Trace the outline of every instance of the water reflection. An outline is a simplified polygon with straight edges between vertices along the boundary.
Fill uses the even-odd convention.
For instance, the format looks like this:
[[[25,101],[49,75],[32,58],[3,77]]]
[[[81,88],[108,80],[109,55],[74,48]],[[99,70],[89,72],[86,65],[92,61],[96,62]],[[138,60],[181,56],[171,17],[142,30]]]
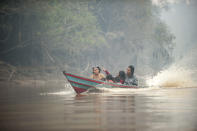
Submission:
[[[115,91],[85,93],[77,96],[74,92],[60,88],[7,88],[1,88],[0,103],[0,130],[70,130],[123,130],[134,131],[138,130],[143,131],[155,131],[159,130],[166,131],[193,131],[197,130],[196,124],[197,122],[197,107],[196,100],[197,88],[183,88],[179,89],[173,88],[167,89],[163,88],[147,90],[139,90],[127,92],[119,90]]]
[[[126,129],[126,128],[130,129],[136,127],[133,125],[136,125],[135,120],[135,96],[107,96],[100,94],[89,94],[87,95],[77,95],[74,99],[75,102],[71,104],[64,104],[66,105],[65,114],[66,119],[65,120],[65,125],[68,125],[67,128],[76,129],[105,129],[109,128],[115,130]],[[65,102],[67,103],[67,99]]]

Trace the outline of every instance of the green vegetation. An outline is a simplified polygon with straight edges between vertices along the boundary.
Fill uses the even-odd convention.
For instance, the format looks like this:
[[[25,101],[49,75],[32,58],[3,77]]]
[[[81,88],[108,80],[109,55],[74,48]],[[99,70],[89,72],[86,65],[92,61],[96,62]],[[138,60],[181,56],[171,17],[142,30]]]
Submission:
[[[35,0],[21,1],[23,0],[7,1],[1,1],[0,16],[0,30],[1,34],[0,41],[0,60],[15,66],[18,67],[44,67],[47,69],[53,67],[59,71],[64,70],[80,73],[85,73],[90,72],[91,67],[97,65],[101,65],[109,69],[113,72],[117,72],[117,70],[122,69],[131,64],[135,65],[137,68],[137,73],[141,75],[156,72],[164,66],[171,62],[171,54],[174,45],[173,41],[174,37],[167,28],[167,26],[159,19],[159,8],[153,6],[149,0],[104,0],[86,0],[82,1],[78,0],[73,1],[71,0],[57,0],[49,1]]]

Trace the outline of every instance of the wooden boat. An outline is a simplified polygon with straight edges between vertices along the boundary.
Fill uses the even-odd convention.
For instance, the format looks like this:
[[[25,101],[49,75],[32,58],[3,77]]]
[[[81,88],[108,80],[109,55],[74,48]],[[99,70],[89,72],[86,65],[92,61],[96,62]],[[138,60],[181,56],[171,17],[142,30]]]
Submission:
[[[104,86],[108,88],[139,88],[138,86],[130,85],[126,85],[115,83],[113,83],[105,81],[97,80],[89,78],[83,77],[69,73],[68,73],[65,71],[63,71],[63,73],[73,88],[77,94],[87,91],[90,88],[94,88],[98,87],[98,85],[102,84]]]

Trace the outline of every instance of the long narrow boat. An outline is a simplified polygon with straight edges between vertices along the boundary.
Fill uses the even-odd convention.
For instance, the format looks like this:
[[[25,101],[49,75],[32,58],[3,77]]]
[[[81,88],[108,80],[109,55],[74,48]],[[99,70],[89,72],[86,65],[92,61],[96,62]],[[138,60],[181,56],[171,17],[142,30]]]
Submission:
[[[114,83],[98,80],[93,79],[89,78],[83,77],[69,73],[65,71],[63,71],[63,73],[67,79],[70,83],[73,88],[77,94],[87,91],[90,88],[94,88],[99,87],[97,86],[101,84],[108,88],[139,88],[138,86],[130,85],[126,85]]]

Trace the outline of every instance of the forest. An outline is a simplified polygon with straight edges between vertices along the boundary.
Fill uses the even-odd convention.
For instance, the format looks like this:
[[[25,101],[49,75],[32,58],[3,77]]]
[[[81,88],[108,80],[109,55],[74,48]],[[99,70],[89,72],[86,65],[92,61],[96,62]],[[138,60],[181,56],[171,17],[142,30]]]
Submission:
[[[20,76],[24,78],[27,77],[36,79],[49,78],[54,79],[58,75],[62,76],[61,71],[65,70],[83,75],[87,75],[91,74],[93,66],[100,66],[104,67],[114,74],[121,70],[125,70],[128,65],[134,65],[136,70],[136,75],[142,78],[147,75],[156,73],[163,68],[168,65],[173,61],[172,52],[175,45],[174,41],[175,37],[170,31],[167,25],[160,19],[161,8],[152,4],[152,0],[50,0],[46,1],[40,0],[29,0],[25,1],[19,0],[11,0],[13,1],[2,0],[0,6],[0,56],[1,76],[4,75],[6,80],[16,79]]]

